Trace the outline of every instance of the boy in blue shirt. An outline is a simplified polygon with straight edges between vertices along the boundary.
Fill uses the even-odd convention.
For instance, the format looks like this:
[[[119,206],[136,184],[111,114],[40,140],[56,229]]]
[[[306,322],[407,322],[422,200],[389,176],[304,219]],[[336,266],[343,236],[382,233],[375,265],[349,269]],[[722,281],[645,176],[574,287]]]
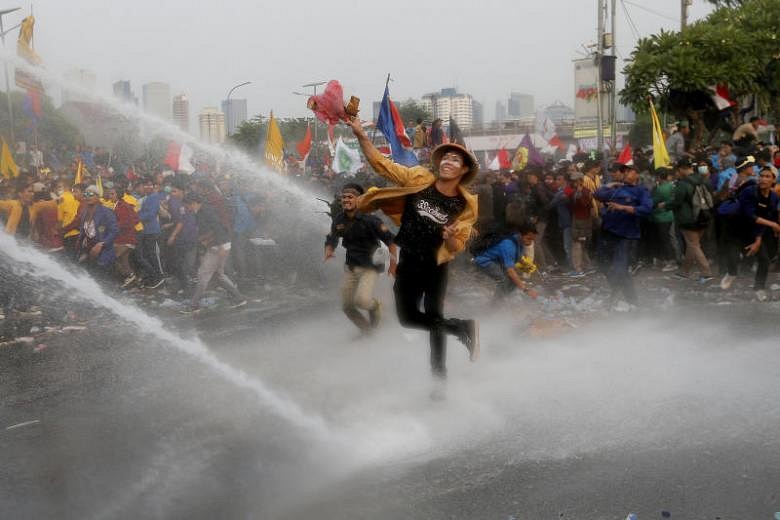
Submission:
[[[518,226],[512,235],[489,247],[475,257],[474,262],[480,270],[496,282],[496,287],[492,303],[498,303],[502,300],[516,288],[520,289],[534,299],[538,296],[536,292],[528,287],[515,266],[534,243],[537,233],[535,225],[531,223],[523,223]]]

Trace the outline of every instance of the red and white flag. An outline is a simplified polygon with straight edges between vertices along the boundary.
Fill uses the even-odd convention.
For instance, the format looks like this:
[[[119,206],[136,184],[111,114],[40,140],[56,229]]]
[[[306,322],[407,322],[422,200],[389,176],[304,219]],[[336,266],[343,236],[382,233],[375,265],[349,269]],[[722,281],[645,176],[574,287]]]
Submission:
[[[175,172],[183,172],[189,174],[193,173],[195,170],[191,162],[193,151],[189,146],[185,144],[181,145],[175,142],[170,142],[166,156],[164,160],[164,164],[170,167]]]
[[[305,163],[309,154],[311,150],[312,144],[312,136],[311,127],[307,125],[306,133],[302,141],[299,142],[296,146],[301,162]]]
[[[618,163],[626,165],[633,165],[633,152],[629,142],[624,147],[619,156],[617,160]]]
[[[727,85],[723,84],[717,84],[719,85],[710,86],[709,88],[711,92],[711,98],[719,110],[724,110],[737,104],[737,102],[732,99]]]

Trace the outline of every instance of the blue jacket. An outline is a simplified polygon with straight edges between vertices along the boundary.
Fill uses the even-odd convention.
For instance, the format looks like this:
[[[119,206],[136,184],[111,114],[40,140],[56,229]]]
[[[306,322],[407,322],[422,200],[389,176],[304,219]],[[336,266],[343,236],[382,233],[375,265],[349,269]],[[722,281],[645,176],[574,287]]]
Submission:
[[[638,185],[621,184],[613,187],[603,186],[596,191],[595,198],[604,203],[613,202],[634,207],[636,212],[632,214],[621,211],[612,211],[605,209],[602,215],[602,228],[620,237],[631,239],[639,239],[641,235],[640,230],[640,219],[651,215],[653,207],[652,197],[645,187]]]
[[[487,267],[492,263],[496,263],[505,269],[513,267],[524,253],[524,246],[518,242],[515,236],[505,239],[490,247],[474,258],[474,262],[481,267]]]
[[[238,234],[245,233],[254,230],[255,226],[255,221],[253,216],[246,203],[241,196],[237,194],[234,194],[227,198],[227,203],[231,206],[233,215],[233,231]]]
[[[772,188],[769,193],[769,202],[768,207],[765,206],[759,207],[758,193],[758,184],[753,184],[739,192],[738,197],[740,214],[744,218],[751,237],[755,238],[762,235],[766,232],[771,232],[770,228],[755,223],[756,219],[760,216],[774,222],[778,220],[778,197]]]
[[[566,196],[562,187],[554,195],[550,205],[557,210],[558,218],[558,227],[562,230],[571,227],[572,219],[569,199]]]
[[[142,199],[141,207],[138,213],[139,218],[143,224],[144,228],[142,232],[143,235],[151,235],[160,234],[161,231],[158,214],[162,197],[162,193],[157,192],[153,192]]]
[[[97,204],[93,218],[96,234],[95,241],[104,243],[101,252],[98,256],[97,261],[98,265],[105,267],[111,264],[116,260],[116,256],[114,246],[114,241],[118,235],[119,229],[115,213],[101,204]],[[81,237],[87,237],[85,226],[87,219],[87,213],[85,212],[82,218],[80,228]],[[84,251],[81,253],[88,253],[88,251]]]

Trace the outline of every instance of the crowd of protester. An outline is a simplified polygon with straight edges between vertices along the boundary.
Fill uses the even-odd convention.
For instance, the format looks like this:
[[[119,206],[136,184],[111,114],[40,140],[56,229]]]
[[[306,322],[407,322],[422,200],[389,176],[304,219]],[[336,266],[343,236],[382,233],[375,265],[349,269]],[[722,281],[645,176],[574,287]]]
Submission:
[[[692,151],[684,145],[671,154],[677,159],[669,167],[653,168],[652,151],[636,150],[628,164],[618,163],[615,157],[605,158],[581,153],[572,160],[528,168],[521,172],[506,171],[482,173],[472,188],[479,198],[479,217],[477,228],[481,233],[495,233],[496,229],[515,230],[529,222],[534,223],[537,231],[533,251],[534,261],[541,271],[580,279],[598,272],[598,267],[609,263],[610,239],[616,235],[627,240],[625,266],[627,275],[633,275],[643,268],[655,268],[679,279],[708,283],[717,275],[723,290],[730,289],[740,269],[745,273],[755,270],[753,286],[757,300],[767,300],[766,283],[770,265],[777,257],[779,228],[777,212],[779,187],[776,182],[780,156],[779,148],[751,139],[736,143],[730,140],[721,142],[719,146]],[[622,213],[629,214],[638,225],[635,231],[628,222],[615,217]],[[636,295],[629,290],[624,296],[628,303],[636,304]],[[686,136],[680,131],[672,135]]]
[[[724,141],[718,147],[691,151],[686,146],[686,127],[683,123],[668,144],[675,162],[669,167],[653,169],[652,151],[636,150],[629,165],[588,153],[520,171],[481,172],[470,188],[479,198],[478,234],[535,226],[534,243],[530,253],[539,271],[575,278],[592,276],[604,259],[604,246],[615,233],[607,229],[617,208],[638,217],[638,229],[618,229],[626,243],[626,268],[632,275],[645,266],[670,273],[682,280],[694,278],[705,284],[719,275],[721,288],[728,290],[740,272],[754,262],[756,298],[765,301],[767,275],[778,251],[777,177],[780,155],[777,147],[760,142],[746,129],[738,142]],[[259,237],[269,195],[203,162],[193,174],[177,174],[157,165],[127,168],[120,174],[112,170],[106,150],[76,147],[73,151],[59,150],[55,166],[36,146],[17,157],[23,168],[20,177],[0,181],[0,215],[6,231],[65,261],[78,263],[105,283],[124,289],[140,287],[155,291],[160,288],[188,303],[186,312],[196,312],[211,279],[224,288],[235,306],[244,305],[260,271],[254,239]],[[383,184],[380,178],[364,166],[353,178],[343,179],[331,170],[326,147],[314,149],[307,172],[291,170],[290,178],[329,200],[347,181],[366,187]],[[425,156],[439,134],[436,123],[430,130],[418,121],[414,141],[418,156]],[[637,302],[630,290],[624,296],[631,303]],[[632,201],[633,209],[627,210],[621,201]]]

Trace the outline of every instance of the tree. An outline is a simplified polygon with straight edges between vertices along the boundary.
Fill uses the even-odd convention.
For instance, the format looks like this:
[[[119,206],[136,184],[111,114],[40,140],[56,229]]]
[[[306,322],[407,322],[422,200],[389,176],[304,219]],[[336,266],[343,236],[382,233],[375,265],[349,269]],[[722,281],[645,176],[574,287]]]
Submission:
[[[707,2],[716,6],[717,7],[729,7],[731,8],[740,6],[744,4],[747,0],[706,0]]]
[[[47,147],[59,149],[64,146],[71,149],[77,144],[83,143],[83,138],[77,128],[68,122],[59,109],[55,108],[47,95],[41,95],[41,106],[42,114],[37,123],[37,134],[39,143]],[[16,139],[32,143],[34,139],[33,123],[31,118],[24,109],[25,93],[13,90],[10,94],[14,118],[14,132]],[[10,139],[10,120],[8,109],[7,97],[4,93],[0,93],[0,128],[6,139]]]
[[[265,124],[261,115],[257,115],[252,118],[242,123],[231,136],[227,139],[239,148],[249,153],[256,152],[260,147],[261,139],[264,135]]]
[[[422,119],[424,121],[430,121],[431,115],[430,113],[423,104],[410,98],[411,99],[398,103],[397,106],[398,110],[403,122],[408,125],[411,122],[416,123],[417,119]]]
[[[733,98],[754,94],[762,106],[777,107],[780,94],[780,41],[774,30],[780,23],[780,0],[747,0],[740,2],[728,0],[718,2],[719,7],[705,19],[694,23],[681,32],[661,32],[640,40],[632,53],[632,58],[624,70],[626,85],[620,94],[622,102],[630,105],[639,113],[648,111],[648,96],[652,96],[662,108],[680,118],[688,118],[694,124],[694,143],[700,143],[706,131],[715,129],[723,120],[711,99],[709,87],[719,84],[727,85]]]

